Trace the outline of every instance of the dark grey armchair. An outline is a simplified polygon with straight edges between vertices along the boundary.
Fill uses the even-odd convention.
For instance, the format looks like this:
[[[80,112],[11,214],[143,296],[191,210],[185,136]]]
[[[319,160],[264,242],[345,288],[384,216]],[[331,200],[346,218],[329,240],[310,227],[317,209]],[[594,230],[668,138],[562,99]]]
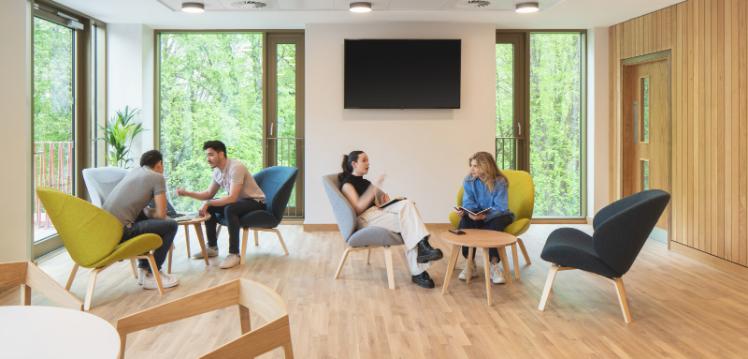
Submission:
[[[579,269],[600,275],[609,279],[614,283],[625,322],[629,323],[631,318],[622,278],[632,265],[670,200],[670,194],[661,190],[647,190],[621,199],[601,209],[593,219],[594,235],[590,236],[579,230],[571,228],[559,228],[550,234],[541,254],[541,258],[553,264],[549,272],[538,309],[544,310],[552,289],[553,282],[558,271]]]
[[[378,247],[383,247],[388,280],[388,285],[389,289],[395,289],[391,247],[397,245],[403,245],[403,240],[399,233],[392,232],[380,227],[369,227],[357,229],[357,216],[352,206],[339,189],[339,185],[337,174],[323,176],[323,184],[333,209],[341,235],[349,247],[344,252],[336,271],[334,278],[337,280],[350,252],[363,250],[367,250],[367,265],[369,262],[369,257],[371,248]]]

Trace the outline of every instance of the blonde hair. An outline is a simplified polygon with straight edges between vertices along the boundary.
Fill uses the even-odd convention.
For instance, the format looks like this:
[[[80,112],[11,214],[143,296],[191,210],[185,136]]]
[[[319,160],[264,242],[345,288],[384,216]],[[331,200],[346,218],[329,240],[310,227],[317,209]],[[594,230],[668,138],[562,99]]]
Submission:
[[[492,192],[494,188],[497,179],[503,179],[507,186],[510,184],[507,178],[498,167],[494,158],[493,155],[487,152],[477,152],[469,158],[469,165],[472,165],[472,161],[475,160],[479,168],[485,177],[480,179],[483,180],[488,189]]]

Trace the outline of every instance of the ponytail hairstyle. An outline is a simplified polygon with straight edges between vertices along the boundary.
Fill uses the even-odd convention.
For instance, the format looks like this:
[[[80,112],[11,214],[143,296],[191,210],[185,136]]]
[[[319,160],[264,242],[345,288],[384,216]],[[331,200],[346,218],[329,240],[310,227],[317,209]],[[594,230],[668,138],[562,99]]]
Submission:
[[[481,178],[489,190],[489,191],[493,192],[497,180],[503,180],[508,187],[509,183],[508,179],[499,169],[493,156],[487,152],[478,152],[469,158],[469,166],[474,159],[477,163],[477,165],[483,173],[485,178]]]
[[[342,172],[338,174],[338,180],[341,187],[343,183],[348,176],[352,175],[353,168],[350,162],[358,161],[360,155],[365,152],[359,150],[355,150],[346,155],[343,155],[343,159],[341,164]]]

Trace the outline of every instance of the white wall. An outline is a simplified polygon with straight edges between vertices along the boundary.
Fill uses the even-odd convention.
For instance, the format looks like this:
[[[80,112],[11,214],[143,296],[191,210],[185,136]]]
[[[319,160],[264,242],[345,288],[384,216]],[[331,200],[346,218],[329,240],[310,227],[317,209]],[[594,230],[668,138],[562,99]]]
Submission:
[[[447,215],[454,203],[455,195],[467,170],[467,158],[476,151],[494,152],[495,99],[495,26],[490,24],[417,23],[363,24],[311,24],[306,27],[306,76],[305,223],[312,224],[335,222],[328,199],[324,193],[321,181],[323,175],[339,172],[342,155],[352,150],[359,149],[366,151],[371,159],[371,179],[381,173],[388,174],[383,188],[391,194],[404,195],[416,202],[426,222],[433,223],[447,222]],[[343,53],[344,39],[357,39],[361,38],[405,38],[462,39],[462,57],[461,108],[453,110],[343,110]]]
[[[141,109],[137,120],[142,121],[145,131],[133,143],[131,154],[135,164],[144,151],[154,148],[153,93],[153,29],[141,24],[107,24],[107,51],[108,65],[107,69],[108,81],[108,118],[112,117],[116,111],[124,109],[125,105]]]
[[[0,206],[0,216],[5,224],[0,235],[0,262],[6,261],[25,260],[30,259],[32,229],[31,216],[31,171],[32,153],[30,110],[31,106],[30,69],[30,9],[28,1],[15,1],[3,2],[3,9],[0,13],[0,39],[3,49],[0,59],[0,78],[2,82],[0,89],[0,107],[3,113],[0,119],[0,165],[7,172],[0,177],[0,185],[4,205]]]

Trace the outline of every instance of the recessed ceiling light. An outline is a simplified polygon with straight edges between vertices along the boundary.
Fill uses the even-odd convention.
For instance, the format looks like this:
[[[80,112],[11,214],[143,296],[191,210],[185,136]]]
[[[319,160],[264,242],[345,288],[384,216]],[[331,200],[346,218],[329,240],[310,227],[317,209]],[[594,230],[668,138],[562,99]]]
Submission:
[[[354,3],[350,3],[349,9],[351,12],[358,13],[367,13],[372,11],[371,4],[371,2],[352,2]]]
[[[538,12],[539,10],[539,3],[537,2],[524,2],[516,4],[515,8],[515,12],[520,13],[531,13]]]
[[[191,13],[195,14],[202,13],[205,11],[203,2],[183,2],[182,5],[182,11],[187,13]]]

